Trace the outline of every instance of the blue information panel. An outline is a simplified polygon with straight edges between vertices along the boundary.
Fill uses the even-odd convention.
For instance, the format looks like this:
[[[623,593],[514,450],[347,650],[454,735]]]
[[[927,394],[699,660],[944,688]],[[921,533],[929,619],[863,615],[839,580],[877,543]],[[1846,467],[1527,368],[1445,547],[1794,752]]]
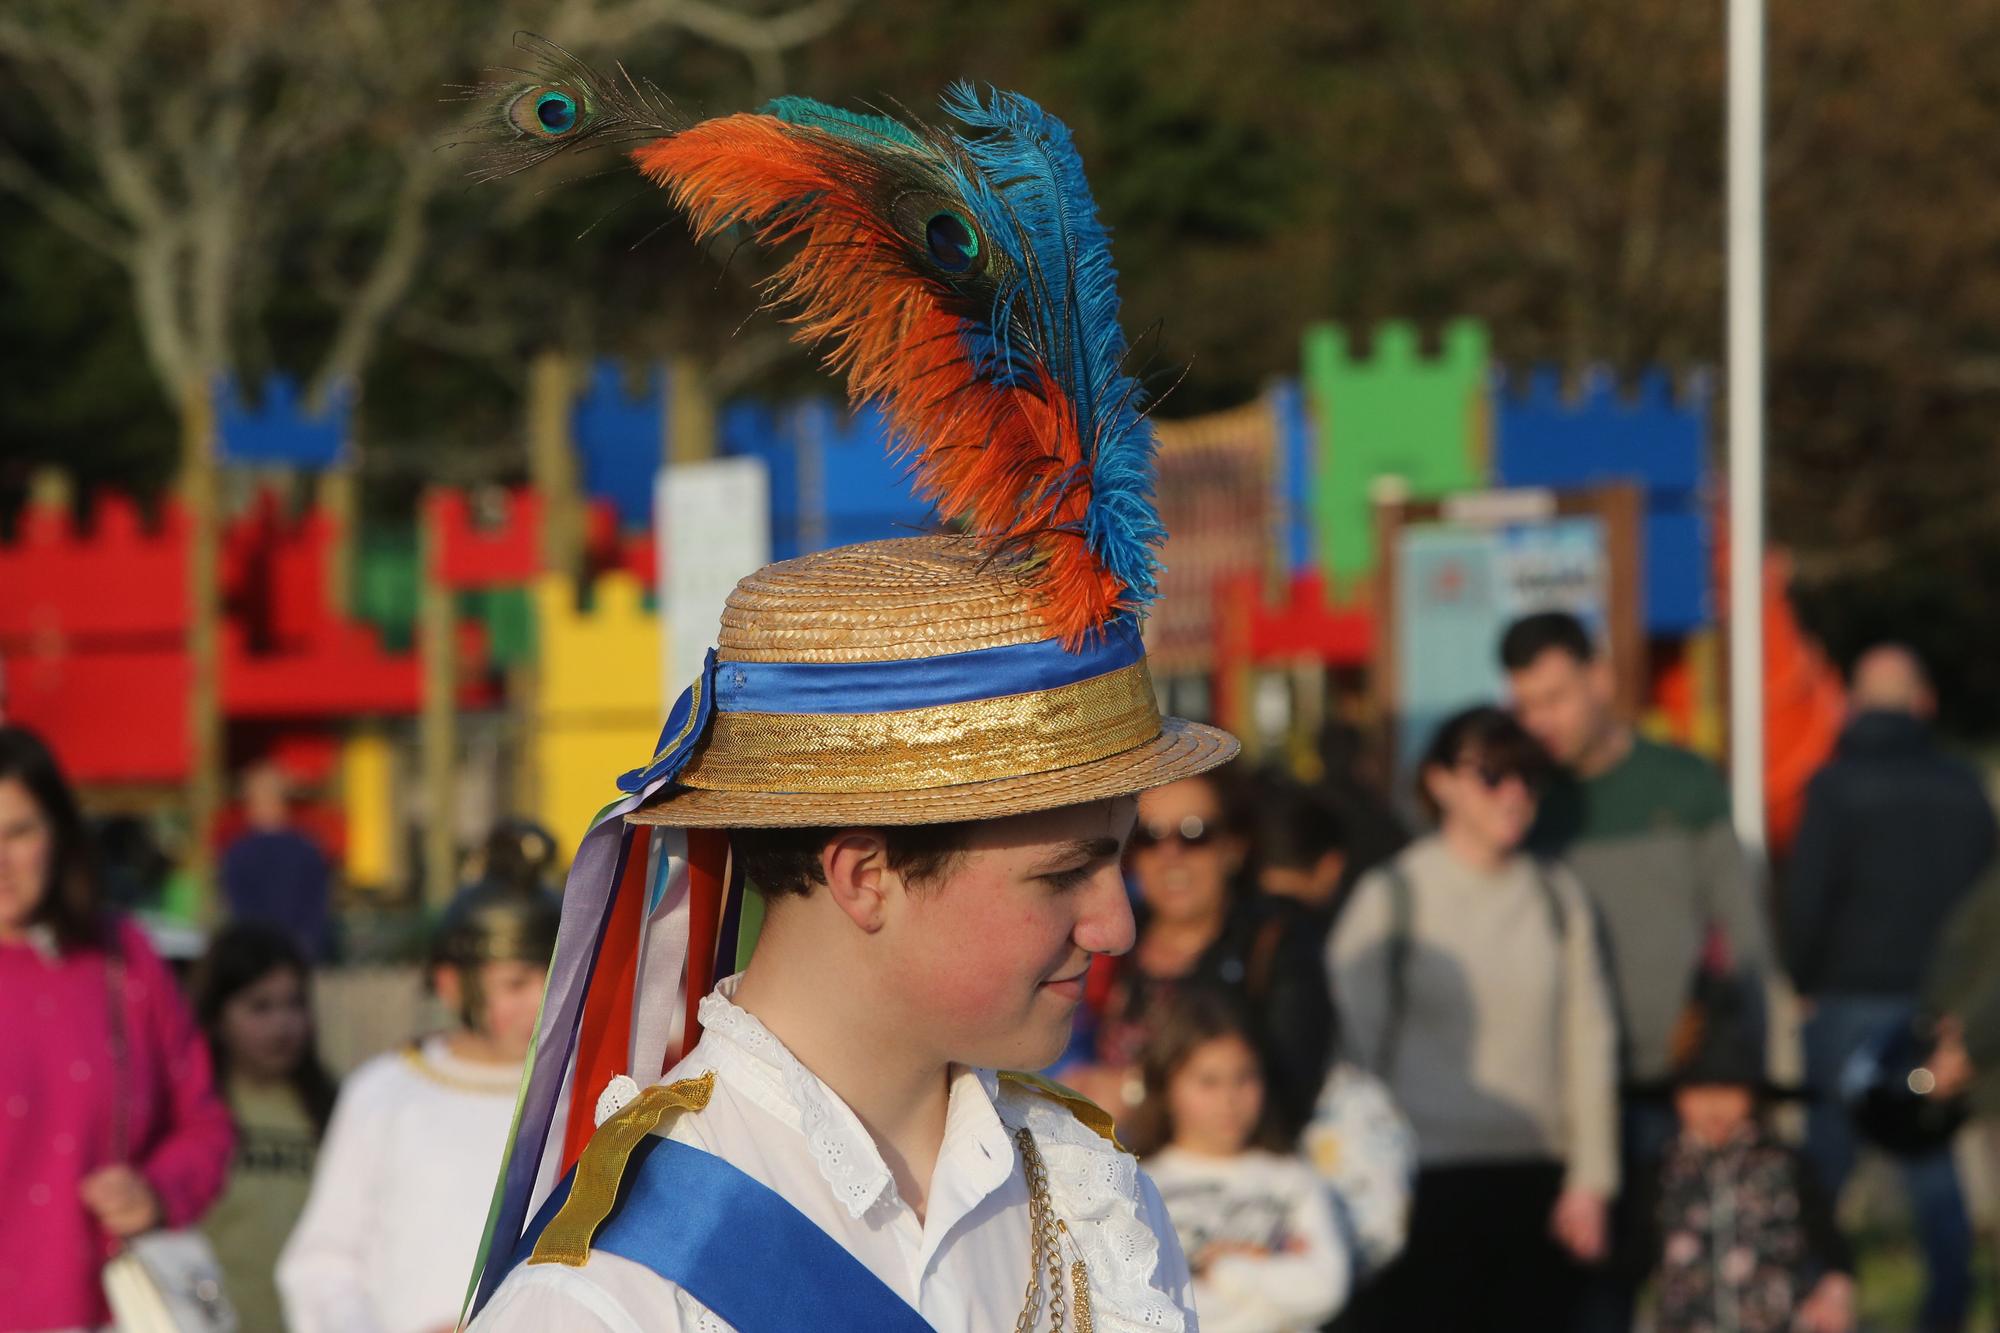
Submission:
[[[1611,576],[1604,522],[1596,516],[1572,516],[1486,527],[1417,523],[1401,530],[1397,543],[1396,663],[1398,768],[1407,773],[1441,721],[1460,709],[1479,703],[1504,701],[1506,684],[1497,656],[1500,637],[1512,620],[1535,611],[1562,609],[1577,615],[1595,635],[1603,636],[1609,615]]]

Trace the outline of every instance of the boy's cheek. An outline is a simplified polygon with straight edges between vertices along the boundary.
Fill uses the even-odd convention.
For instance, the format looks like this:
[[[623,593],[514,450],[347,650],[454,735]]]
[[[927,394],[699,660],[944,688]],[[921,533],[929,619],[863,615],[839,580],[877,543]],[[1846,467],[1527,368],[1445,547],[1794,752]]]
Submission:
[[[1026,924],[997,915],[962,922],[914,942],[919,965],[914,970],[914,997],[923,1007],[915,1012],[928,1012],[941,1021],[959,1024],[994,1015],[1012,993],[1029,990],[1040,980],[1041,953],[1029,946],[1033,936]]]

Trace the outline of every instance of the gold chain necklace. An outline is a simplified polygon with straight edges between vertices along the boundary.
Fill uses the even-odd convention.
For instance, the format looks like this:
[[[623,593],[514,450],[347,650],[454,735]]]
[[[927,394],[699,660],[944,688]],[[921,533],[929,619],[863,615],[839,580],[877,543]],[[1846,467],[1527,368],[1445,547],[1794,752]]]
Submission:
[[[1066,1316],[1062,1243],[1068,1234],[1066,1224],[1055,1216],[1049,1196],[1047,1168],[1029,1130],[1023,1126],[1015,1135],[1028,1183],[1030,1212],[1030,1272],[1023,1309],[1015,1324],[1016,1333],[1035,1333],[1044,1299],[1045,1273],[1050,1314],[1049,1333],[1062,1333]],[[1074,1333],[1094,1333],[1086,1265],[1080,1257],[1067,1266],[1074,1307]]]

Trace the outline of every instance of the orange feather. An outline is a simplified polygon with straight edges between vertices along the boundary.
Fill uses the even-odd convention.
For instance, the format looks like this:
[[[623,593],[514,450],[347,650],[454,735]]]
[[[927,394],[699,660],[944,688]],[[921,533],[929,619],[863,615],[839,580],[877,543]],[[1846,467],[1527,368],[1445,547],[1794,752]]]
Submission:
[[[906,243],[854,185],[858,151],[835,136],[765,115],[740,114],[707,121],[633,151],[645,176],[668,189],[702,240],[742,221],[763,245],[803,242],[769,280],[768,297],[794,307],[795,337],[809,345],[825,344],[828,367],[846,374],[851,402],[877,401],[886,413],[903,454],[912,460],[917,490],[948,518],[964,518],[978,534],[1026,547],[1051,631],[1072,648],[1123,607],[1124,585],[1093,558],[1081,529],[1089,503],[1088,468],[1073,405],[1044,369],[1029,385],[1001,385],[980,379],[964,346],[961,319],[941,303],[948,292],[935,280],[893,259]]]

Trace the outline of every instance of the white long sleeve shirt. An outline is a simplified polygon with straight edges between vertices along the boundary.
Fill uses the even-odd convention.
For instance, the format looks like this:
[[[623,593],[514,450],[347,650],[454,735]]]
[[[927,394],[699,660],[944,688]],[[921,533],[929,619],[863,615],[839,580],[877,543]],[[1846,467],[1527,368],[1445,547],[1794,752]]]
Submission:
[[[677,1118],[668,1136],[716,1155],[779,1193],[859,1260],[942,1333],[1006,1333],[1015,1327],[1030,1272],[1029,1193],[1012,1134],[1029,1127],[1047,1166],[1051,1201],[1088,1271],[1098,1333],[1180,1330],[1194,1333],[1189,1275],[1160,1198],[1134,1162],[1047,1098],[1002,1082],[990,1070],[960,1069],[950,1087],[946,1126],[923,1219],[902,1199],[878,1148],[852,1110],[755,1018],[732,1003],[733,978],[702,1002],[703,1037],[664,1082],[716,1074],[707,1108]],[[734,1333],[681,1287],[620,1256],[598,1252],[582,1268],[522,1264],[509,1275],[473,1327],[478,1333]]]
[[[1195,1305],[1205,1333],[1295,1333],[1316,1329],[1337,1313],[1349,1294],[1352,1267],[1325,1184],[1302,1159],[1252,1149],[1227,1158],[1206,1157],[1169,1147],[1147,1159],[1146,1166],[1161,1195],[1190,1262],[1199,1263],[1210,1246],[1238,1244],[1270,1251],[1264,1255],[1231,1253],[1215,1256],[1193,1283]]]
[[[278,1262],[277,1281],[291,1333],[433,1333],[456,1325],[511,1125],[521,1067],[475,1064],[453,1058],[441,1036],[411,1048],[378,1056],[346,1079],[320,1151],[306,1207]]]

